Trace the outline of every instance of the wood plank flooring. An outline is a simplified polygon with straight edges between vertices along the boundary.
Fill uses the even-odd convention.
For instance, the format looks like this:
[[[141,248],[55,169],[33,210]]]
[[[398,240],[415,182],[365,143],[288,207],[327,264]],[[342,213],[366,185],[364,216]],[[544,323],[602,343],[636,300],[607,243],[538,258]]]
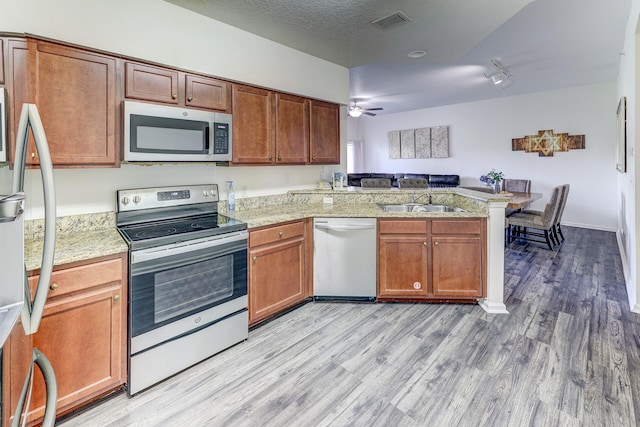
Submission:
[[[505,296],[509,315],[489,315],[476,305],[311,303],[250,332],[246,341],[130,399],[121,394],[60,424],[64,427],[85,426],[521,426],[640,426],[640,315],[630,312],[614,233],[565,227],[566,241],[557,253],[547,250],[541,245],[516,241],[505,252]]]

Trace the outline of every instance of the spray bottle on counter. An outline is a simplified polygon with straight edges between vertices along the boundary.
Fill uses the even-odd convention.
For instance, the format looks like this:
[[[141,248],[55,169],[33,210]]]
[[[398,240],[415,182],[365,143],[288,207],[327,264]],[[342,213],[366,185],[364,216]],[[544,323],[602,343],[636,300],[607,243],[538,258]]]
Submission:
[[[231,212],[235,211],[235,192],[233,188],[233,181],[226,181],[228,185],[227,194],[227,211]]]

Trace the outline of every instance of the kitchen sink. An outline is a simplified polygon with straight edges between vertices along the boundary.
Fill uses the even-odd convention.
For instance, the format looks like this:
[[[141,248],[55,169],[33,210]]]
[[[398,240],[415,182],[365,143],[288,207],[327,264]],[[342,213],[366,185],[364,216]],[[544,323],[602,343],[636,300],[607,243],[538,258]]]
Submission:
[[[384,212],[398,213],[415,212],[466,212],[465,210],[457,207],[446,205],[430,204],[403,203],[405,204],[378,204]]]

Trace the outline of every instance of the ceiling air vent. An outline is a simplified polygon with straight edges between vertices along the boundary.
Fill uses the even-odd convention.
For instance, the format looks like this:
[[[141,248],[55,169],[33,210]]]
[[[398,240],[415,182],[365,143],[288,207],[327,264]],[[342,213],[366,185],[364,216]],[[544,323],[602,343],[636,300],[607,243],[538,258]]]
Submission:
[[[411,20],[408,16],[401,11],[398,10],[389,15],[375,20],[370,23],[380,29],[388,29],[407,22],[410,22]]]

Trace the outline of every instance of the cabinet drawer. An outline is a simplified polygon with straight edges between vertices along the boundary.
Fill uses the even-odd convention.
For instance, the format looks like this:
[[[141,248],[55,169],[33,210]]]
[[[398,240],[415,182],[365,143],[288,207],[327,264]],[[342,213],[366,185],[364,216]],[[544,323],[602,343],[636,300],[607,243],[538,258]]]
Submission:
[[[249,242],[249,246],[253,247],[276,242],[300,236],[304,236],[305,227],[304,226],[304,221],[300,221],[298,222],[275,226],[255,231],[250,232]]]
[[[85,290],[93,287],[114,282],[120,282],[123,277],[123,270],[122,259],[118,258],[59,270],[53,272],[50,284],[49,298],[65,295],[73,292]],[[33,296],[39,275],[29,277],[29,284]]]
[[[425,234],[427,231],[427,220],[380,220],[378,223],[378,229],[380,234]]]
[[[480,220],[476,219],[471,219],[467,220],[431,220],[431,232],[434,234],[480,234],[481,230]]]

